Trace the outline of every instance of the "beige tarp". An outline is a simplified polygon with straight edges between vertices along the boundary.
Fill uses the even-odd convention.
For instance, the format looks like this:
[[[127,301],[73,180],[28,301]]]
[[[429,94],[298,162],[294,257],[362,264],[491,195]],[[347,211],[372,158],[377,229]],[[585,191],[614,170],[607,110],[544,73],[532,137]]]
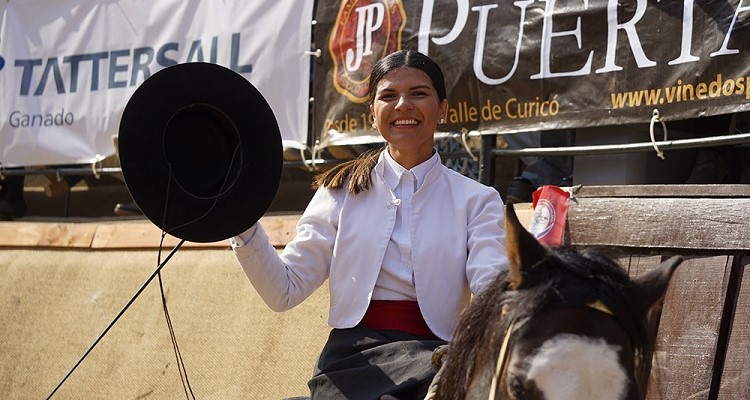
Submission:
[[[318,353],[327,336],[327,285],[301,305],[286,313],[274,313],[267,308],[247,280],[229,248],[197,249],[179,249],[161,272],[170,315],[193,392],[198,399],[280,399],[307,394],[306,384]],[[157,249],[124,250],[5,248],[0,251],[0,399],[45,399],[157,267]],[[102,340],[55,394],[54,399],[181,399],[185,397],[161,303],[158,279],[154,279]]]

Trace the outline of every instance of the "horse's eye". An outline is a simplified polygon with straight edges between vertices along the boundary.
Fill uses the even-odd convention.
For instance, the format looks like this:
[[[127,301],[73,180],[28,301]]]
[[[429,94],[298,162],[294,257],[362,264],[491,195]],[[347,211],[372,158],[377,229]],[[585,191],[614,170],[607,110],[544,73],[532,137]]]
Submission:
[[[526,399],[526,394],[525,387],[521,379],[517,376],[512,376],[508,381],[508,388],[510,393],[514,399],[518,400],[522,400]]]

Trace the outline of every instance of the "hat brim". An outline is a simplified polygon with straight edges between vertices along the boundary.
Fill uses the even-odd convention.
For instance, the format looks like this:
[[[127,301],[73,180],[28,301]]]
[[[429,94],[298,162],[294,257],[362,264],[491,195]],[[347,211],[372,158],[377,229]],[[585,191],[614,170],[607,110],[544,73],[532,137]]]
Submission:
[[[274,198],[279,186],[283,161],[281,138],[278,125],[272,110],[262,95],[246,78],[227,68],[211,63],[186,63],[165,68],[145,80],[131,97],[122,114],[119,132],[119,158],[126,185],[134,201],[149,220],[170,235],[193,242],[213,242],[229,238],[243,232],[257,222],[267,210]]]

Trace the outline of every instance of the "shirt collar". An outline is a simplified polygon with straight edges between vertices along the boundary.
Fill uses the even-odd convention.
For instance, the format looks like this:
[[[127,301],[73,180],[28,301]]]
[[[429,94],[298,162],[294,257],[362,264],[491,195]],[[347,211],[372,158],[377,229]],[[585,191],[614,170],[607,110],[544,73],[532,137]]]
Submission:
[[[408,170],[406,169],[393,159],[386,148],[381,154],[381,159],[385,159],[384,177],[385,181],[391,188],[395,188],[398,184],[403,173],[404,173]],[[417,189],[419,189],[424,182],[428,173],[435,165],[439,163],[440,159],[437,151],[435,150],[429,159],[412,168],[411,171],[415,176],[417,181]]]

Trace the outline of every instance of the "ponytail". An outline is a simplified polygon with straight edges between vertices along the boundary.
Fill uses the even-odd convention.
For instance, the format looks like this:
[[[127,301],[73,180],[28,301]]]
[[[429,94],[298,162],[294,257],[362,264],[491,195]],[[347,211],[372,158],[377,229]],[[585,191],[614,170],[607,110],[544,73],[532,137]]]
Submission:
[[[368,150],[355,159],[344,162],[316,176],[313,183],[313,189],[317,189],[323,187],[330,189],[341,189],[346,185],[346,191],[354,196],[369,189],[372,183],[372,178],[371,173],[376,164],[380,154],[385,147]]]

